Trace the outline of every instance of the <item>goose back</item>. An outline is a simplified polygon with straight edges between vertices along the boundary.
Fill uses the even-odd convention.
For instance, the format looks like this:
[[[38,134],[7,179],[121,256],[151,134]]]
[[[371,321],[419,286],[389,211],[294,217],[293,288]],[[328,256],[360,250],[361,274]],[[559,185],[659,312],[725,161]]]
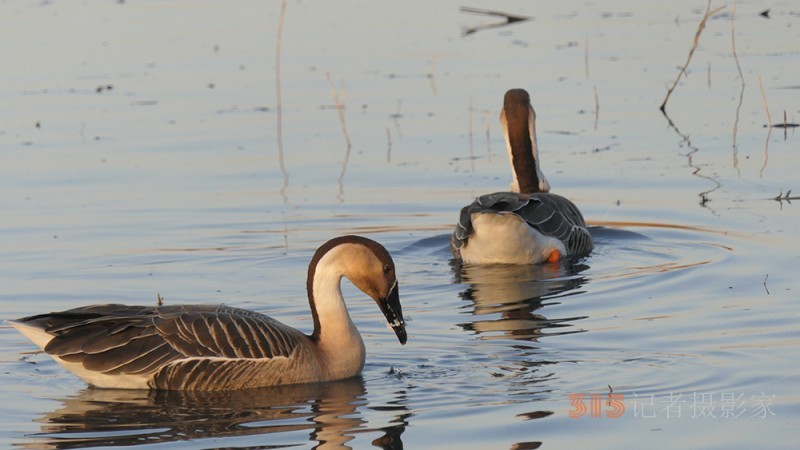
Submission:
[[[263,314],[223,305],[182,305],[151,307],[110,304],[88,306],[55,313],[32,316],[18,320],[14,326],[38,329],[52,336],[42,349],[71,370],[77,366],[85,374],[97,374],[93,384],[104,387],[104,382],[117,376],[140,377],[151,388],[192,390],[234,389],[284,383],[282,379],[262,379],[258,374],[275,372],[264,368],[275,365],[292,374],[291,365],[314,367],[316,358],[303,342],[307,336]],[[307,370],[303,376],[292,376],[290,382],[303,382],[305,377],[314,378],[319,372],[318,366],[315,370]]]
[[[470,204],[462,208],[457,225],[451,237],[451,249],[455,255],[459,255],[461,249],[468,244],[470,236],[474,233],[473,220],[474,214],[513,214],[521,219],[544,236],[554,238],[563,242],[568,256],[581,256],[590,252],[593,247],[591,236],[586,227],[585,221],[581,213],[571,201],[557,194],[545,193],[522,194],[513,192],[498,192],[478,197]]]

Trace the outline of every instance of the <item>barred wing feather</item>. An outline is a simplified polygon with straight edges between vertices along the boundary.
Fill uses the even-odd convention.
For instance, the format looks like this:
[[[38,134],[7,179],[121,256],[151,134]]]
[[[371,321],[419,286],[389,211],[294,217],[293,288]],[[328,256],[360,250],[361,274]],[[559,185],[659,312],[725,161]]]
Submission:
[[[499,192],[478,197],[473,203],[462,208],[458,223],[451,239],[451,247],[455,250],[462,248],[466,243],[473,232],[472,223],[472,215],[476,213],[509,214],[516,214],[544,235],[556,238],[563,242],[569,255],[580,256],[588,253],[592,248],[591,236],[586,227],[584,219],[575,205],[564,197],[555,194],[547,193],[522,194],[511,192]]]

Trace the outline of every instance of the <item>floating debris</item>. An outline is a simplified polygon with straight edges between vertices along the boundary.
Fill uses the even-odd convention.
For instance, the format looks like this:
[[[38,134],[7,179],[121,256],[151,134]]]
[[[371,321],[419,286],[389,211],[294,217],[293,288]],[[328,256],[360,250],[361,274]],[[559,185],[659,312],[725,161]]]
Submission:
[[[501,27],[511,24],[530,20],[531,18],[527,16],[516,15],[498,11],[462,6],[460,9],[462,12],[478,14],[490,16],[502,17],[506,21],[478,26],[464,29],[464,36],[483,30]]]
[[[794,195],[796,196],[791,195],[792,190],[790,189],[784,194],[782,190],[781,191],[778,195],[770,199],[771,200],[777,201],[782,204],[784,201],[791,205],[791,200],[800,200],[800,196]]]

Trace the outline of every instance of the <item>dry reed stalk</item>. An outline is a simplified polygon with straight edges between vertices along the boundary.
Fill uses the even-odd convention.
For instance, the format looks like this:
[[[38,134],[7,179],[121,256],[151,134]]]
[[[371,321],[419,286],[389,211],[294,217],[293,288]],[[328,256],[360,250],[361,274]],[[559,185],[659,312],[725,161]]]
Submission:
[[[475,172],[474,152],[473,143],[473,106],[473,100],[471,95],[469,99],[468,114],[468,128],[469,146],[470,160],[471,168],[471,172]]]
[[[585,39],[584,54],[584,58],[585,74],[587,81],[590,77],[589,66],[589,45],[588,36],[586,36]]]
[[[345,114],[344,95],[345,97],[343,82],[341,87],[342,97],[340,100],[339,93],[335,86],[329,73],[325,74],[332,92],[334,102],[339,115],[341,128],[345,138],[348,148],[351,148],[351,142],[347,128]]]
[[[282,107],[281,84],[280,69],[282,38],[286,7],[286,0],[282,0],[277,31],[276,44],[275,78],[276,82],[276,108],[277,116],[276,116],[278,156],[280,169],[283,177],[283,184],[280,192],[284,203],[288,203],[288,198],[286,194],[286,190],[289,182],[289,176],[285,166],[284,151],[282,137]]]
[[[387,144],[387,163],[391,163],[391,157],[392,145],[391,132],[389,127],[386,128]]]
[[[731,18],[731,35],[732,51],[741,83],[739,102],[737,106],[735,120],[733,128],[733,164],[739,174],[738,159],[738,147],[737,143],[738,125],[740,115],[740,111],[743,101],[745,86],[744,76],[740,65],[736,49],[735,36],[735,17],[737,4],[734,0]]]
[[[402,100],[398,98],[396,112],[390,116],[392,118],[396,128],[397,129],[398,137],[402,138],[403,135],[399,120],[402,116],[401,111]]]
[[[767,100],[763,86],[762,80],[760,76],[759,75],[758,81],[763,103],[766,113],[768,121],[768,128],[772,128],[773,124],[769,110]]]
[[[342,97],[340,98],[337,90],[329,73],[327,71],[325,74],[332,92],[334,102],[340,118],[340,123],[346,142],[346,148],[341,171],[338,180],[339,191],[336,197],[339,203],[343,203],[344,187],[344,178],[349,160],[352,146],[347,128],[345,116],[345,94],[344,83],[342,82],[341,87]]]
[[[427,75],[430,82],[431,87],[433,95],[437,95],[437,91],[436,86],[434,75],[436,66],[437,57],[438,56],[434,54],[432,58],[430,67]]]
[[[488,162],[491,163],[493,158],[491,144],[490,130],[491,126],[490,127],[491,121],[491,111],[487,110],[485,119],[486,123],[486,130],[485,132],[487,144],[487,154]]]
[[[725,6],[722,6],[713,10],[710,9],[712,0],[708,0],[706,12],[699,24],[694,39],[693,45],[689,52],[686,62],[680,70],[678,75],[672,86],[669,88],[665,98],[660,107],[661,112],[666,114],[666,105],[672,93],[676,88],[682,75],[685,74],[689,65],[693,55],[699,44],[699,39],[701,34],[704,29],[709,18],[713,15],[725,8]]]
[[[735,31],[734,27],[737,4],[734,0],[733,7],[731,18],[731,34],[732,50],[738,73],[743,86],[744,84],[744,78],[742,70],[739,62],[738,55],[736,51],[735,36]]]
[[[769,149],[769,141],[773,127],[768,105],[762,81],[760,75],[758,80],[763,103],[765,108],[766,113],[768,120],[768,133],[765,139],[765,143],[764,160],[763,164],[759,172],[759,176],[763,178],[763,173],[766,168],[768,164],[769,156],[768,147]]]
[[[595,112],[594,129],[597,130],[598,123],[599,117],[599,99],[596,85],[594,85],[593,88],[594,92],[595,108]]]

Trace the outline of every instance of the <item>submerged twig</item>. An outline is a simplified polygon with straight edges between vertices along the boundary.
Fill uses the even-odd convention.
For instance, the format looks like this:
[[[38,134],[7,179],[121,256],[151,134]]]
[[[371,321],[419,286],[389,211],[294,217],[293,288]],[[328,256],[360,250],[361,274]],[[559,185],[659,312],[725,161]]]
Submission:
[[[699,24],[694,39],[693,45],[689,52],[686,62],[679,72],[672,86],[668,90],[665,98],[660,107],[662,113],[666,114],[666,105],[672,93],[676,88],[682,75],[685,75],[693,55],[699,44],[699,39],[701,34],[704,29],[707,22],[710,17],[726,7],[722,6],[713,10],[710,9],[712,0],[708,0],[706,12]]]
[[[781,207],[784,201],[791,205],[791,200],[800,200],[800,196],[792,196],[791,194],[792,190],[790,189],[784,194],[782,190],[781,191],[777,196],[770,198],[770,200],[778,201],[781,205]]]
[[[505,19],[505,21],[501,22],[473,27],[464,29],[464,36],[483,30],[501,27],[511,24],[530,20],[530,17],[511,14],[498,11],[467,7],[462,7],[459,9],[463,12],[492,16],[501,17]]]
[[[787,114],[785,109],[783,112],[783,123],[781,123],[773,124],[772,127],[777,128],[782,128],[785,130],[791,128],[795,128],[800,127],[800,124],[793,122],[789,122],[788,119]]]
[[[789,128],[795,128],[800,127],[800,124],[792,122],[788,122],[786,110],[783,110],[783,123],[772,125],[776,128],[783,128],[784,132],[784,140],[788,139],[787,138]]]
[[[767,286],[767,281],[769,274],[766,274],[765,279],[764,277],[763,285],[768,296],[770,293]]]
[[[463,12],[473,13],[477,14],[495,16],[506,18],[507,22],[510,23],[527,20],[530,18],[526,16],[515,15],[499,11],[476,8],[472,7],[467,7],[463,6],[459,9]]]

